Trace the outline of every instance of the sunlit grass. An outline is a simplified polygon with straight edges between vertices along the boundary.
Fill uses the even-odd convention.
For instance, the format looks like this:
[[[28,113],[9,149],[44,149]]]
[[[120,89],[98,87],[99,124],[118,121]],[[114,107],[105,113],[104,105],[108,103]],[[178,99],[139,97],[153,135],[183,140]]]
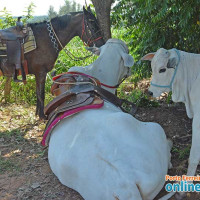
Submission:
[[[19,165],[15,162],[12,160],[6,159],[0,156],[0,174],[2,174],[7,171],[19,170]]]

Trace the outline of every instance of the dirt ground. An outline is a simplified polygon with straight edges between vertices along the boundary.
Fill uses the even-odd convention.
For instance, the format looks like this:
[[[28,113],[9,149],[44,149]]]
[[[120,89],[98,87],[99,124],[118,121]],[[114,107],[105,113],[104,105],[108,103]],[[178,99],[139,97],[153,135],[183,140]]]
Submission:
[[[42,134],[45,124],[43,121],[39,121],[35,116],[35,107],[23,105],[9,104],[5,105],[1,104],[0,107],[0,200],[19,200],[23,199],[44,200],[50,200],[54,199],[59,200],[82,200],[83,198],[76,192],[62,185],[51,171],[49,167],[47,156],[47,149],[41,147],[40,142],[42,138]],[[155,108],[139,108],[136,115],[136,118],[142,121],[150,121],[159,123],[164,129],[168,138],[169,138],[173,141],[172,160],[173,168],[168,171],[169,175],[181,175],[186,173],[192,132],[191,121],[186,115],[184,105],[180,104],[174,104],[170,106],[164,103],[161,107]],[[200,199],[200,195],[196,193],[193,193],[186,198],[189,200],[196,200]],[[155,200],[167,193],[163,189]],[[199,174],[199,168],[197,172]]]

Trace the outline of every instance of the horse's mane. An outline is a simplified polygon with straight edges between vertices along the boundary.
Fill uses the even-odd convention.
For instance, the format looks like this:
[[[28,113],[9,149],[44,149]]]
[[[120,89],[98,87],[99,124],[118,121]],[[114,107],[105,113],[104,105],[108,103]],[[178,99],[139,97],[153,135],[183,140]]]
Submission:
[[[72,16],[71,12],[70,14],[66,14],[61,16],[57,16],[51,19],[51,20],[52,24],[53,23],[55,22],[61,29],[67,26],[71,20],[71,17],[75,15],[74,13]],[[35,26],[39,26],[45,23],[50,20],[49,18],[49,20],[45,19],[44,21],[40,22],[32,23],[28,23],[28,26],[32,26],[31,27]],[[82,12],[77,12],[77,14],[80,13]]]
[[[74,16],[78,14],[82,14],[83,12],[84,11],[80,11],[76,12],[70,12],[71,15]]]
[[[67,26],[71,20],[72,15],[71,14],[67,14],[62,16],[58,16],[56,17],[51,19],[51,20],[52,23],[56,23],[57,26],[62,29],[63,28]]]

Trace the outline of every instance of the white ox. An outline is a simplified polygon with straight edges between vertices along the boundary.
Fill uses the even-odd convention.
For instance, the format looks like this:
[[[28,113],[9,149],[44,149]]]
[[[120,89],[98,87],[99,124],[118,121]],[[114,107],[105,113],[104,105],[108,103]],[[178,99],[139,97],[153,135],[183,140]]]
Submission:
[[[106,101],[102,109],[87,110],[63,120],[54,129],[50,139],[48,156],[51,169],[58,178],[61,183],[79,192],[85,200],[152,200],[159,192],[162,188],[165,182],[164,178],[167,172],[170,161],[170,148],[164,132],[160,125],[153,123],[147,123],[141,122],[130,115],[123,112],[117,107]],[[106,44],[99,49],[95,48],[96,53],[100,55],[98,59],[90,65],[84,68],[76,67],[71,68],[70,71],[77,71],[86,73],[97,78],[102,82],[108,85],[117,85],[128,71],[133,64],[133,58],[128,54],[128,48],[122,41],[115,39],[110,39]],[[112,89],[113,94],[116,89]]]
[[[172,91],[172,100],[175,102],[181,102],[185,103],[186,109],[187,114],[189,118],[193,118],[192,131],[192,143],[189,160],[189,164],[187,174],[189,176],[195,175],[196,169],[199,163],[200,159],[200,93],[199,89],[200,85],[200,55],[181,51],[174,49],[168,50],[161,48],[155,53],[150,53],[144,56],[141,60],[147,60],[151,61],[152,73],[152,80],[151,85],[149,89],[149,93],[154,97],[159,97],[163,92],[167,92]]]

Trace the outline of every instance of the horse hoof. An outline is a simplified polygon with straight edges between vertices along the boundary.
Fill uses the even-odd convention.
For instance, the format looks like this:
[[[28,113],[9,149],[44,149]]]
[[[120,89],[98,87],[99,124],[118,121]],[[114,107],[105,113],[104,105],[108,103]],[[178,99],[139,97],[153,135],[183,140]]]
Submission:
[[[181,192],[175,194],[175,199],[177,200],[181,200],[185,199],[187,195],[185,195],[187,194],[183,192],[179,193]]]

